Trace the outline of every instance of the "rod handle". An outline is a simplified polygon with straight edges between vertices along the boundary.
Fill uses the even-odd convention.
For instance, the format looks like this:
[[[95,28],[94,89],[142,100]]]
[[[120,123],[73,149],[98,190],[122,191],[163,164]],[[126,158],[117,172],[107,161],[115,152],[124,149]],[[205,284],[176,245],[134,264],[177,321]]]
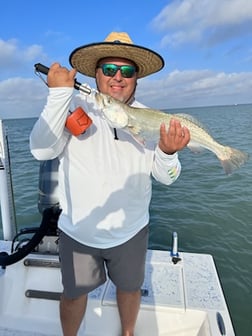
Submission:
[[[40,63],[38,63],[34,65],[36,71],[40,72],[46,75],[48,74],[49,70],[50,69],[46,66]]]
[[[91,89],[90,89],[84,85],[83,85],[75,79],[74,84],[74,88],[81,91],[86,94],[90,94],[91,93]],[[42,73],[46,75],[48,74],[49,70],[50,69],[46,66],[40,63],[37,63],[33,66],[35,67],[35,71]]]

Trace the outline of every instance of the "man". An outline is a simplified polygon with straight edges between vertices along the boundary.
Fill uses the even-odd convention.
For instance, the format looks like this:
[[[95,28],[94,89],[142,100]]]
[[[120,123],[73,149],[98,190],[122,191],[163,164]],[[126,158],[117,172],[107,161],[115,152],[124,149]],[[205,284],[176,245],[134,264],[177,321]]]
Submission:
[[[133,44],[127,33],[112,32],[104,42],[89,44],[76,49],[70,54],[70,63],[74,69],[68,70],[55,63],[51,66],[48,76],[49,93],[46,106],[31,132],[30,143],[31,151],[37,160],[46,160],[59,157],[59,202],[62,210],[58,225],[61,231],[59,242],[63,290],[60,306],[61,323],[64,336],[73,336],[77,334],[86,309],[88,293],[106,281],[106,272],[117,288],[117,300],[123,336],[133,336],[141,299],[140,289],[144,278],[145,257],[148,243],[149,206],[151,197],[151,175],[160,182],[169,185],[177,179],[181,168],[177,152],[186,146],[190,138],[188,129],[181,126],[178,121],[172,120],[167,131],[167,125],[160,125],[160,139],[158,144],[148,144],[142,146],[123,130],[112,129],[103,117],[93,98],[82,94],[74,95],[74,79],[77,71],[85,75],[96,78],[97,90],[132,106],[145,107],[135,100],[135,92],[138,79],[159,71],[165,65],[162,57],[152,50]],[[92,125],[80,136],[72,136],[64,126],[69,112],[81,106],[93,121]]]

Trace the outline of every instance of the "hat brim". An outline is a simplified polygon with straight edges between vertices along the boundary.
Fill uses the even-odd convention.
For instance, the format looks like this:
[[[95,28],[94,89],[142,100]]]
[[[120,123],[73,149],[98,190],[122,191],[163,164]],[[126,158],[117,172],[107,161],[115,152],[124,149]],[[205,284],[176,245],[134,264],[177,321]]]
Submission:
[[[160,70],[164,67],[164,61],[162,57],[157,53],[147,48],[140,46],[126,43],[104,42],[99,43],[94,43],[82,46],[73,50],[69,57],[69,61],[72,67],[76,69],[79,72],[87,76],[91,77],[95,77],[97,63],[100,59],[108,57],[116,57],[121,58],[128,59],[134,62],[138,67],[138,79],[154,73]]]

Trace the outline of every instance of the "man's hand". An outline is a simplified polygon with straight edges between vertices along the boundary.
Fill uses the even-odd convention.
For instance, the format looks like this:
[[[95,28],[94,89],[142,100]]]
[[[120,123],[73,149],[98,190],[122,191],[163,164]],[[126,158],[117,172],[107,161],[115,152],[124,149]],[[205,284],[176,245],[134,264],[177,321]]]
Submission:
[[[74,87],[74,80],[77,72],[75,69],[69,70],[65,67],[61,67],[59,63],[53,63],[50,68],[49,73],[48,71],[47,82],[49,87]]]
[[[171,119],[168,131],[166,130],[166,126],[163,122],[160,127],[160,135],[159,146],[162,151],[167,154],[173,154],[178,151],[181,150],[189,143],[190,139],[190,133],[187,127],[182,127],[180,122],[179,121],[175,119]]]

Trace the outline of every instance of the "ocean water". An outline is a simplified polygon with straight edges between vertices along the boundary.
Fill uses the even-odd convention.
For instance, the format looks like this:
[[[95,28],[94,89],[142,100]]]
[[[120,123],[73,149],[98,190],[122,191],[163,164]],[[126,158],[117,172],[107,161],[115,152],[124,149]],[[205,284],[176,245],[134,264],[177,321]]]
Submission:
[[[192,108],[168,111],[172,113],[182,112],[192,114],[208,128],[215,139],[222,143],[247,152],[251,158],[246,164],[230,176],[226,176],[218,160],[213,153],[207,151],[195,154],[186,149],[179,154],[182,165],[182,173],[179,179],[172,185],[167,187],[153,181],[153,195],[150,211],[151,216],[150,227],[150,248],[165,250],[170,250],[172,232],[177,231],[179,238],[179,250],[182,251],[211,254],[214,258],[237,336],[250,336],[252,331],[251,309],[252,305],[252,143],[252,105],[236,105],[230,106]],[[17,223],[19,228],[26,227],[39,223],[41,217],[37,210],[39,164],[32,156],[29,151],[29,134],[36,119],[5,120],[8,131]],[[2,233],[0,225],[0,238]]]

